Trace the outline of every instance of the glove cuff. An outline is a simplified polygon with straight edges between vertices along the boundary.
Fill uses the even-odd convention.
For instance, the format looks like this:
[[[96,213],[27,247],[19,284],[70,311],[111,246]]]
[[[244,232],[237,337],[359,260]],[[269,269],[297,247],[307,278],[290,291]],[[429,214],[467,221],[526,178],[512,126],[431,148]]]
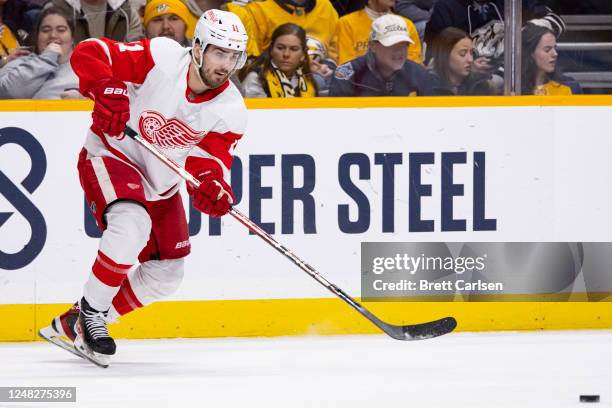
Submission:
[[[199,180],[203,180],[204,178],[211,177],[215,179],[223,179],[223,170],[220,164],[214,159],[197,157],[192,156],[188,156],[186,160],[185,166],[186,170]]]

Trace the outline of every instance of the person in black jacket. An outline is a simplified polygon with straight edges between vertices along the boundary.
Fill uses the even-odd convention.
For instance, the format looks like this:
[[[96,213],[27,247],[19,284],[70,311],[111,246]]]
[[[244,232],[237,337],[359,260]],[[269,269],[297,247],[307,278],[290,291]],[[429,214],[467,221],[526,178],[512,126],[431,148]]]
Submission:
[[[468,33],[475,43],[476,54],[474,67],[477,72],[492,72],[503,61],[503,42],[504,0],[437,0],[433,9],[432,15],[425,29],[425,40],[428,44],[432,44],[438,34],[447,27],[456,27]],[[552,30],[558,37],[563,31],[565,27],[563,20],[540,0],[523,0],[523,22],[538,18],[541,24]],[[431,56],[429,52],[426,58],[427,62]]]
[[[370,37],[369,48],[366,54],[338,67],[335,72],[330,87],[330,96],[418,96],[433,95],[431,81],[424,67],[407,59],[407,49],[410,38],[406,24],[402,17],[390,13],[374,20]]]
[[[452,27],[448,27],[437,36],[432,46],[432,68],[429,72],[431,76],[435,95],[492,95],[494,91],[490,75],[472,72],[472,66],[474,61],[472,41],[465,31]]]

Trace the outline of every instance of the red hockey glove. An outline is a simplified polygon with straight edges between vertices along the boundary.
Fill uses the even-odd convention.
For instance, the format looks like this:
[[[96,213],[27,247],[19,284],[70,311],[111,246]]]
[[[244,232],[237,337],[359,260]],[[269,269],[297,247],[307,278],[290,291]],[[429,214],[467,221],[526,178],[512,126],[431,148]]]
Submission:
[[[95,103],[92,115],[94,126],[98,128],[104,133],[112,137],[120,136],[125,129],[126,124],[130,117],[128,92],[125,83],[114,78],[106,78],[96,82],[91,89],[90,94]]]
[[[186,169],[194,175],[201,183],[200,187],[197,189],[187,183],[187,189],[189,194],[193,199],[193,206],[200,211],[213,217],[220,217],[228,213],[235,199],[231,187],[227,184],[223,178],[223,173],[221,167],[215,160],[211,159],[188,157],[186,164]]]

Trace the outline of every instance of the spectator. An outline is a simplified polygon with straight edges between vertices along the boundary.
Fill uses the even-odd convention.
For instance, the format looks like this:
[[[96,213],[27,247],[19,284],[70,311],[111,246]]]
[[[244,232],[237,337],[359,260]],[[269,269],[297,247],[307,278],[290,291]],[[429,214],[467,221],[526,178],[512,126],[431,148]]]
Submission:
[[[49,0],[45,7],[56,6],[71,20],[75,28],[73,35],[75,44],[89,38],[106,37],[116,41],[129,42],[144,38],[143,26],[137,9],[133,8],[129,0]]]
[[[332,4],[340,16],[348,14],[363,8],[366,3],[366,0],[331,0]]]
[[[306,31],[307,35],[316,38],[323,43],[329,51],[338,20],[338,14],[329,0],[264,0],[251,2],[245,7],[252,17],[255,24],[254,36],[260,50],[267,48],[271,42],[272,33],[279,25],[290,22],[300,26]]]
[[[274,30],[269,48],[264,51],[261,56],[245,69],[244,74],[241,75],[243,94],[247,97],[310,97],[317,96],[317,88],[311,76],[307,51],[305,30],[296,24],[286,23]]]
[[[430,71],[435,95],[493,95],[494,89],[490,81],[491,75],[472,72],[473,58],[473,44],[469,36],[462,30],[452,27],[448,27],[437,36],[432,46],[432,67]]]
[[[395,0],[369,0],[366,6],[362,9],[342,17],[338,22],[334,39],[334,44],[337,49],[332,57],[337,57],[337,63],[341,65],[366,53],[372,21],[381,16],[391,13],[395,4]],[[423,63],[421,44],[416,28],[410,20],[403,18],[408,29],[410,40],[408,47],[408,58],[418,63]]]
[[[327,96],[329,92],[329,88],[334,71],[336,67],[335,63],[330,59],[328,57],[326,48],[320,41],[312,37],[307,37],[307,51],[309,59],[310,67],[318,92],[318,96]]]
[[[190,15],[188,10],[185,4],[179,0],[153,0],[148,2],[145,8],[144,21],[145,33],[147,38],[153,38],[162,36],[170,38],[176,41],[183,46],[190,46],[190,43],[186,36],[186,32]]]
[[[33,33],[36,43],[32,54],[14,60],[7,64],[0,72],[0,98],[5,99],[67,99],[82,98],[78,91],[79,83],[78,79],[71,67],[69,61],[73,48],[73,33],[74,27],[70,19],[65,16],[59,9],[52,7],[46,9],[41,13]]]
[[[430,79],[425,68],[418,64],[407,59],[407,49],[411,40],[405,21],[402,17],[391,14],[387,14],[374,20],[370,37],[369,49],[366,54],[338,67],[332,80],[330,91],[330,96],[415,96],[432,95],[433,93]]]
[[[36,19],[40,11],[40,6],[25,0],[0,0],[0,68],[16,58],[30,54],[28,47],[30,44],[29,34],[32,30]]]
[[[254,21],[244,6],[244,2],[229,2],[226,0],[184,0],[192,16],[187,35],[188,37],[192,37],[197,19],[206,11],[210,9],[216,9],[229,11],[237,15],[241,20],[247,32],[248,36],[247,55],[250,57],[257,57],[260,53],[260,49],[254,36],[255,34]]]
[[[523,95],[563,95],[580,94],[582,91],[578,84],[571,78],[563,75],[557,72],[557,63],[556,38],[553,32],[546,28],[533,24],[528,24],[523,28],[522,35],[522,74],[521,79]]]
[[[429,44],[433,43],[436,36],[447,27],[456,27],[468,33],[474,42],[475,52],[474,70],[478,72],[492,73],[503,63],[504,11],[504,0],[437,0],[430,19],[426,26],[425,41]],[[544,5],[541,0],[524,0],[523,22],[535,18],[541,18],[543,22],[560,35],[564,29],[564,24],[560,17],[553,13],[551,9]],[[426,60],[430,59],[429,51]]]
[[[129,0],[132,8],[137,11],[138,15],[141,17],[141,20],[144,19],[144,12],[147,2],[147,0]]]
[[[427,23],[431,17],[432,11],[436,0],[397,0],[395,10],[398,14],[407,18],[413,22],[417,30],[421,43],[424,38],[425,28]]]

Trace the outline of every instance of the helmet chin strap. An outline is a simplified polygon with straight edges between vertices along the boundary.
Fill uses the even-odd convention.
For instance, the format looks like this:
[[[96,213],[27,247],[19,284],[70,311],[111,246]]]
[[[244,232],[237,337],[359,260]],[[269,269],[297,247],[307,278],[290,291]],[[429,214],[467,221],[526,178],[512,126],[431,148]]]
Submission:
[[[195,52],[192,53],[192,60],[196,67],[197,67],[196,72],[198,79],[204,87],[208,89],[210,87],[203,79],[201,75],[201,68],[203,64],[203,56],[204,50],[200,47],[199,55],[200,57],[200,61],[198,62],[195,57]]]

